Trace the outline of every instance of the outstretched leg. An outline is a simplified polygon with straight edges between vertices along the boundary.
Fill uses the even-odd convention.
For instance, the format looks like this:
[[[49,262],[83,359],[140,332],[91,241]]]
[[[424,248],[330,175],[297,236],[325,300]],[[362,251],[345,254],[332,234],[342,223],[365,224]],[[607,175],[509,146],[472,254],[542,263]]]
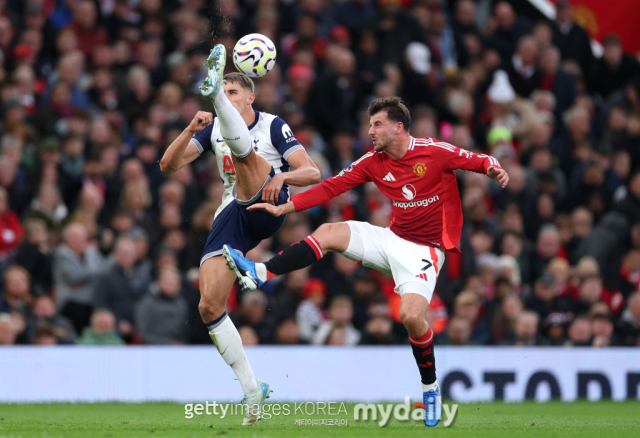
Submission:
[[[207,63],[209,70],[207,78],[201,87],[201,93],[212,101],[220,124],[220,132],[225,142],[230,148],[236,175],[236,192],[239,200],[248,200],[259,192],[265,182],[269,177],[271,170],[271,166],[266,159],[253,151],[252,140],[246,123],[240,113],[231,103],[223,89],[223,76],[226,63],[226,49],[220,44],[215,46],[208,58]]]
[[[228,246],[224,244],[223,253],[229,266],[235,273],[244,289],[254,290],[261,286],[264,282],[276,276],[306,267],[319,260],[325,254],[330,251],[342,253],[347,250],[351,236],[351,231],[349,226],[346,222],[322,224],[312,235],[286,248],[265,263],[256,263],[243,257]]]

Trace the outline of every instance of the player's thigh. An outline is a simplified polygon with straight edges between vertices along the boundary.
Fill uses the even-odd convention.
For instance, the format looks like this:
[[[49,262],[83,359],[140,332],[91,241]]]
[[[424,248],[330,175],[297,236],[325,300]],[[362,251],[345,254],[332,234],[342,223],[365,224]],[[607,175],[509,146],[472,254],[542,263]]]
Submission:
[[[347,248],[341,253],[346,257],[361,264],[365,267],[373,269],[386,274],[391,274],[391,270],[386,253],[386,248],[389,244],[388,239],[387,229],[375,226],[365,222],[351,221],[347,221],[350,233]]]
[[[235,172],[236,170],[236,192],[239,199],[244,200],[248,200],[258,193],[269,176],[271,171],[271,166],[266,159],[254,151],[244,158],[239,158],[232,156]]]
[[[222,306],[226,305],[227,300],[236,277],[233,271],[230,270],[226,264],[225,258],[221,256],[217,256],[206,259],[200,267],[200,273],[199,282],[201,298],[203,302]]]
[[[397,236],[394,243],[389,248],[388,256],[396,286],[395,291],[402,296],[406,293],[422,295],[430,303],[432,298],[440,271],[444,262],[445,255],[444,251],[433,247],[415,244]]]
[[[421,282],[408,282],[402,285],[401,290],[402,291],[399,310],[399,315],[403,321],[412,320],[417,318],[424,319],[430,302],[430,294],[430,290],[427,285]]]

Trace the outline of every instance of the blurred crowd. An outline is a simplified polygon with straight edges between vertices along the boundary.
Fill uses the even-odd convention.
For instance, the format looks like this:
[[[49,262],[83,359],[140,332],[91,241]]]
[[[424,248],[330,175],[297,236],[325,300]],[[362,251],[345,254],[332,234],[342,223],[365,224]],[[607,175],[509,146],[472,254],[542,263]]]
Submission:
[[[327,179],[369,150],[367,105],[377,97],[401,95],[412,111],[412,136],[430,137],[497,157],[512,177],[505,191],[484,176],[461,171],[458,178],[465,220],[460,254],[448,254],[427,316],[440,344],[640,346],[640,117],[640,65],[636,54],[626,53],[616,34],[602,40],[600,56],[595,56],[587,32],[574,21],[570,1],[557,0],[555,21],[518,15],[507,1],[481,0],[0,0],[0,344],[160,344],[211,343],[198,312],[198,265],[223,189],[213,154],[208,153],[169,177],[160,171],[157,160],[199,109],[213,111],[212,104],[197,92],[206,72],[204,61],[213,44],[224,43],[230,52],[238,38],[250,32],[265,34],[277,44],[278,60],[272,72],[257,80],[255,109],[283,116]],[[408,342],[398,315],[399,300],[391,277],[368,270],[338,255],[328,255],[312,267],[293,272],[247,294],[234,287],[227,307],[245,344],[387,345]],[[279,233],[248,254],[258,262],[308,235],[321,223],[353,219],[388,226],[391,204],[374,186],[365,185],[312,210],[291,215]]]

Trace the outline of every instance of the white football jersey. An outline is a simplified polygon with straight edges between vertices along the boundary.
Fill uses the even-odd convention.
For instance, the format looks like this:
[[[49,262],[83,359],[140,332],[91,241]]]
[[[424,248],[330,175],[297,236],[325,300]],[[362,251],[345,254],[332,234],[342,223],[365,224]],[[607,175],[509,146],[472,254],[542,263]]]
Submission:
[[[255,111],[257,119],[248,127],[254,151],[265,158],[273,167],[276,174],[289,171],[290,165],[287,160],[292,153],[303,148],[294,136],[291,129],[280,117],[267,113]],[[191,140],[196,146],[201,154],[208,150],[212,150],[216,157],[219,172],[225,187],[221,207],[217,210],[216,215],[234,199],[233,190],[236,179],[235,171],[231,157],[231,150],[225,142],[220,132],[220,124],[217,116],[210,125],[195,134]],[[288,184],[282,187],[289,193]]]

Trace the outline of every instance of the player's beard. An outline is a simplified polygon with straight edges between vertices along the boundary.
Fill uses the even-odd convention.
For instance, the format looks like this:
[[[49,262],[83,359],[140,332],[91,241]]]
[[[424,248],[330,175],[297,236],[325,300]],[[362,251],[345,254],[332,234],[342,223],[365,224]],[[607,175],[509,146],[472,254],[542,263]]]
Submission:
[[[387,143],[382,141],[380,137],[378,137],[374,146],[374,151],[377,152],[383,152],[387,147]]]

